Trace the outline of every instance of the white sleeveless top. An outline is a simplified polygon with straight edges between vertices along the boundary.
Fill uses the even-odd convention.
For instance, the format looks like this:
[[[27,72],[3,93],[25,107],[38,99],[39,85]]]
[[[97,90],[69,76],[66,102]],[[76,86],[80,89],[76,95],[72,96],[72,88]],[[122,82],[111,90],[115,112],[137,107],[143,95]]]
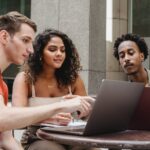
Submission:
[[[61,98],[63,97],[36,97],[35,92],[35,88],[33,84],[32,85],[32,97],[29,98],[29,102],[28,105],[30,106],[34,106],[45,105],[50,104],[64,100]],[[71,86],[68,86],[69,94],[71,94],[72,96]]]

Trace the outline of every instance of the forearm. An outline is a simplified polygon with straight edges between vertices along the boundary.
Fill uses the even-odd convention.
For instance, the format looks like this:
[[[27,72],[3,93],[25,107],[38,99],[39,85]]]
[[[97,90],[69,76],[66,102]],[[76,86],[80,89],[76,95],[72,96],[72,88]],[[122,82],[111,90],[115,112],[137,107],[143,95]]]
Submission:
[[[2,107],[0,110],[0,131],[10,130],[16,128],[20,128],[36,123],[49,118],[53,116],[55,114],[62,111],[63,108],[58,105],[52,105],[52,104],[50,105],[34,107],[21,107],[23,108],[18,107],[14,107],[10,108],[6,107]]]

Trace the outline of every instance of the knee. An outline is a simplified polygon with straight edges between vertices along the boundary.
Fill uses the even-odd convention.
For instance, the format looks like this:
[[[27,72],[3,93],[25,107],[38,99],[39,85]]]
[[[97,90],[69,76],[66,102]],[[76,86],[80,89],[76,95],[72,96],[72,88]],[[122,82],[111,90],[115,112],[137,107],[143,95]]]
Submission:
[[[65,150],[65,147],[64,149],[63,145],[60,144],[52,141],[40,140],[41,141],[37,141],[31,144],[28,150]]]

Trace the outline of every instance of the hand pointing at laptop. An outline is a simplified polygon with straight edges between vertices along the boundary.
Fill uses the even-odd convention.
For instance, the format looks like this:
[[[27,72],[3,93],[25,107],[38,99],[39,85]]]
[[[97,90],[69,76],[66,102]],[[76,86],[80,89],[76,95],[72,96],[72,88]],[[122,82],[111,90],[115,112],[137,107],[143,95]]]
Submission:
[[[78,118],[81,118],[86,116],[91,112],[93,104],[94,104],[95,100],[95,99],[89,96],[85,96],[71,95],[67,95],[63,97],[65,99],[63,100],[68,99],[74,98],[79,101],[81,100],[81,105],[78,111],[77,110],[78,116]]]

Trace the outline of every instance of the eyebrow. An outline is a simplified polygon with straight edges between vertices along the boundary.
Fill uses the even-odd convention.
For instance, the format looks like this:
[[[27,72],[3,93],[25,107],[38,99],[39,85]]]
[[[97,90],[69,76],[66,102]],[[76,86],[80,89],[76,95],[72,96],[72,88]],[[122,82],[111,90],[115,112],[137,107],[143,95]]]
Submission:
[[[123,51],[122,51],[117,54],[119,54],[123,53]]]
[[[33,39],[29,36],[26,36],[26,38]]]
[[[48,45],[48,47],[58,47],[55,45]],[[59,46],[61,47],[65,47],[65,45],[61,45],[63,46]]]
[[[127,51],[134,50],[133,48],[127,48]],[[122,51],[118,53],[124,52]]]
[[[23,38],[27,38],[31,40],[33,39],[31,37],[27,35],[23,35]]]
[[[135,50],[133,48],[129,48],[128,50]]]

